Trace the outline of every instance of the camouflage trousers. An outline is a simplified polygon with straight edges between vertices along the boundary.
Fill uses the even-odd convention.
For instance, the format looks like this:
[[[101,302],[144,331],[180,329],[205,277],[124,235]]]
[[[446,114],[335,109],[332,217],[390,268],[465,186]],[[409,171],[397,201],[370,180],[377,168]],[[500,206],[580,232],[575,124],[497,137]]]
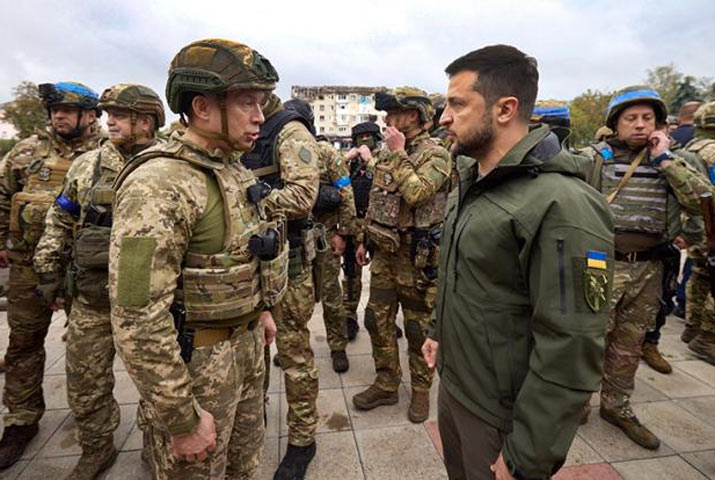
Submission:
[[[7,296],[8,302],[7,320],[10,328],[9,343],[5,358],[6,364],[5,382],[3,396],[3,403],[10,411],[4,415],[4,426],[17,425],[29,425],[37,423],[44,414],[45,408],[42,386],[45,358],[44,340],[47,334],[53,312],[34,294],[38,279],[31,262],[27,255],[11,252],[10,257],[11,262]]]
[[[321,289],[321,300],[323,308],[323,319],[325,324],[328,344],[331,351],[344,351],[347,344],[347,326],[343,304],[343,296],[339,278],[340,272],[340,257],[333,255],[332,250],[328,249],[327,251],[317,253],[316,260],[321,271],[320,279],[322,284]]]
[[[642,347],[646,332],[653,329],[660,304],[659,300],[662,288],[663,263],[659,261],[636,262],[632,263],[616,261],[611,302],[611,313],[607,330],[603,380],[601,392],[601,405],[606,409],[615,411],[622,415],[631,416],[630,398],[634,388],[634,379],[641,355]]]
[[[76,300],[72,304],[67,334],[66,357],[67,389],[68,402],[78,427],[80,446],[87,451],[113,442],[113,433],[120,423],[120,412],[118,404],[113,395],[115,380],[113,370],[113,362],[115,355],[109,308],[95,308]]]
[[[192,380],[192,391],[201,408],[213,414],[217,433],[216,448],[204,462],[192,463],[178,460],[172,455],[171,439],[149,403],[141,403],[138,423],[144,429],[145,449],[149,451],[154,478],[158,480],[179,480],[248,479],[252,478],[258,468],[264,443],[263,402],[262,386],[264,374],[263,347],[263,330],[260,323],[252,330],[235,335],[230,339],[213,345],[193,349],[191,361],[187,364]]]
[[[408,342],[409,362],[412,389],[418,391],[428,391],[431,386],[434,372],[428,368],[422,356],[421,349],[425,339],[425,332],[436,295],[436,286],[434,282],[424,283],[420,272],[415,269],[411,262],[409,245],[402,245],[397,253],[391,254],[377,250],[371,263],[370,292],[364,323],[370,335],[372,346],[372,353],[377,374],[375,384],[382,390],[393,392],[398,389],[402,376],[395,324],[398,307],[402,306],[405,334]]]
[[[361,296],[362,288],[362,275],[363,267],[356,264],[356,273],[355,277],[349,278],[345,276],[342,281],[343,299],[343,304],[346,316],[357,321],[357,311]]]
[[[715,333],[715,305],[710,291],[710,276],[702,258],[693,258],[692,274],[686,286],[686,325],[708,332]]]
[[[314,360],[314,355],[310,343],[310,332],[308,326],[314,307],[314,297],[312,272],[306,269],[290,279],[285,296],[273,310],[273,316],[277,327],[276,342],[284,377],[285,387],[288,406],[287,421],[289,432],[288,442],[295,446],[306,446],[313,443],[317,426],[317,399],[319,386],[318,373]]]

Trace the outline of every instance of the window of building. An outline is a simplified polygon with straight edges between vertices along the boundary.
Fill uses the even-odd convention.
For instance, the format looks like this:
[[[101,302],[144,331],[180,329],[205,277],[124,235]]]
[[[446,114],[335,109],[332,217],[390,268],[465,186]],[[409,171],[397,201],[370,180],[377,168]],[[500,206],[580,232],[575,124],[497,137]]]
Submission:
[[[351,94],[350,97],[350,101],[354,101],[356,100],[356,96],[355,94]]]
[[[319,106],[319,110],[321,111],[325,111],[325,105],[320,104],[322,105]]]
[[[323,126],[319,126],[319,132],[322,133],[325,131],[325,127]]]
[[[350,115],[350,122],[355,122],[356,120],[356,116],[354,115]]]
[[[338,96],[338,100],[346,100],[347,98],[348,97],[344,94],[339,94]]]
[[[347,128],[345,127],[339,127],[338,130],[339,132],[343,133],[347,131]]]
[[[335,110],[335,106],[334,105],[330,105],[330,110],[333,111]]]
[[[323,121],[325,120],[325,116],[324,115],[320,115],[319,117],[319,121]]]

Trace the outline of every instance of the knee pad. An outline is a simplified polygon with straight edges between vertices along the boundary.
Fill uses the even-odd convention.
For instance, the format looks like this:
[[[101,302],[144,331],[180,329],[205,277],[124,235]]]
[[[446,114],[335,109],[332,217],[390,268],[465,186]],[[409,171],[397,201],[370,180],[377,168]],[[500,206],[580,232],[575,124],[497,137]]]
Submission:
[[[419,323],[413,320],[405,322],[405,333],[409,344],[417,346],[420,349],[425,340],[425,334]]]
[[[367,331],[372,335],[377,334],[378,330],[377,323],[377,319],[375,313],[373,309],[368,306],[365,311],[364,320],[364,324]]]

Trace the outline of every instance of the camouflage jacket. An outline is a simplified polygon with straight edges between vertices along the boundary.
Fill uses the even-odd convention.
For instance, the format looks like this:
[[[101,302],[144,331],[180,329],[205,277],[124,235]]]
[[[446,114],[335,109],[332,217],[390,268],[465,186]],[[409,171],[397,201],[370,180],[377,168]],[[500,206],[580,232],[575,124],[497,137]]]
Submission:
[[[380,150],[377,160],[377,164],[390,164],[394,165],[393,175],[399,186],[399,192],[406,203],[412,208],[418,207],[431,199],[436,193],[444,188],[449,180],[452,167],[452,160],[449,152],[436,141],[430,137],[428,132],[423,132],[407,142],[404,150],[393,152],[386,148]]]
[[[300,121],[290,121],[282,128],[278,135],[275,147],[279,159],[282,188],[274,189],[266,198],[264,203],[268,217],[281,213],[289,220],[307,218],[316,201],[319,187],[319,169],[318,160],[319,156],[317,143],[312,135]]]
[[[332,212],[320,212],[316,214],[316,220],[324,225],[329,233],[336,232],[343,236],[356,235],[356,215],[353,191],[351,185],[340,187],[341,203],[337,210]],[[350,178],[349,166],[341,154],[326,141],[319,141],[317,145],[319,158],[320,176],[320,182],[335,186],[339,182]]]
[[[58,136],[50,129],[38,132],[34,135],[21,141],[8,152],[0,164],[1,168],[0,175],[0,249],[5,249],[9,238],[10,216],[12,197],[17,193],[23,191],[30,173],[28,167],[40,160],[54,155],[69,160],[73,160],[85,153],[98,147],[102,136],[99,125],[95,124],[92,128],[92,135],[85,139],[76,139],[68,143]]]
[[[715,138],[708,138],[696,137],[685,146],[686,150],[696,155],[706,173],[705,177],[698,187],[698,193],[706,193],[708,190],[708,183],[710,183],[710,189],[715,190],[712,185],[715,181]],[[707,247],[704,235],[701,242],[691,246],[688,251],[689,257],[695,260],[702,261],[706,258]]]
[[[228,254],[238,262],[250,263],[253,259],[247,247],[234,251],[240,240],[250,235],[259,224],[257,207],[248,202],[246,189],[255,183],[255,177],[234,156],[228,157],[218,150],[210,152],[174,133],[162,150],[172,150],[172,156],[160,156],[150,159],[128,174],[116,191],[113,225],[110,244],[109,286],[112,326],[117,350],[141,396],[171,434],[188,433],[194,429],[198,421],[195,398],[192,392],[192,378],[201,372],[191,373],[181,358],[174,321],[170,312],[187,252],[196,252],[211,255],[224,251],[226,244],[232,249]],[[215,180],[219,170],[226,183],[225,189],[237,203],[225,208]],[[233,221],[228,226],[223,218],[226,211],[233,218],[244,218],[246,222]],[[205,223],[205,218],[217,218],[214,222]],[[181,160],[173,156],[192,160]]]
[[[35,269],[38,273],[52,273],[64,270],[62,251],[73,241],[87,213],[86,208],[91,200],[90,196],[92,188],[98,178],[102,178],[103,182],[111,183],[127,161],[128,156],[119,151],[111,141],[105,140],[100,147],[82,155],[75,160],[67,174],[61,193],[73,204],[80,207],[79,215],[74,216],[56,203],[51,206],[45,220],[45,229],[35,251],[34,261]],[[146,148],[154,144],[146,144]]]

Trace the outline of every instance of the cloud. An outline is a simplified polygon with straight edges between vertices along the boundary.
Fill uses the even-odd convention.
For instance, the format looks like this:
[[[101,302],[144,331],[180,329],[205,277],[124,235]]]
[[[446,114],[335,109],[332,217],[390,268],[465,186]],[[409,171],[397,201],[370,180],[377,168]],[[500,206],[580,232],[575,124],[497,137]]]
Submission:
[[[415,85],[430,91],[446,90],[445,66],[454,58],[487,44],[511,43],[538,59],[540,68],[540,98],[572,98],[587,89],[614,89],[642,81],[648,68],[673,62],[683,72],[697,76],[715,76],[715,58],[705,43],[711,33],[715,4],[710,0],[667,2],[608,0],[593,2],[560,0],[479,2],[463,0],[440,2],[419,0],[404,4],[374,1],[256,2],[165,0],[149,2],[135,0],[94,2],[88,0],[61,4],[47,1],[27,0],[5,10],[2,39],[5,46],[4,64],[0,72],[0,100],[10,99],[12,88],[24,79],[38,82],[77,79],[100,91],[111,84],[128,81],[146,84],[162,95],[169,61],[181,46],[199,38],[224,37],[247,43],[269,58],[282,76],[278,93],[287,99],[291,85],[341,84],[352,85]]]

